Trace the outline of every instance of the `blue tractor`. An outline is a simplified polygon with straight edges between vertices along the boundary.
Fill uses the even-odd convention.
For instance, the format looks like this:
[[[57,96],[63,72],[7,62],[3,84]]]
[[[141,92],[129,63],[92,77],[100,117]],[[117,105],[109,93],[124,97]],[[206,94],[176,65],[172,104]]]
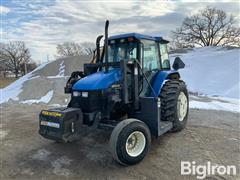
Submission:
[[[71,100],[67,107],[42,110],[39,116],[39,132],[43,137],[57,141],[64,142],[70,142],[79,138],[81,129],[83,125],[90,126],[93,128],[100,128],[112,131],[109,145],[114,159],[124,165],[130,165],[138,163],[144,158],[148,151],[150,146],[152,137],[158,137],[164,133],[180,131],[185,127],[187,122],[189,105],[188,92],[185,83],[181,80],[179,72],[177,70],[185,66],[181,59],[177,57],[173,64],[173,69],[171,69],[167,50],[167,43],[169,42],[161,37],[156,37],[134,33],[125,34],[108,37],[108,28],[109,22],[106,20],[104,44],[102,52],[100,46],[100,42],[103,36],[99,36],[96,41],[96,58],[93,63],[85,64],[83,72],[73,72],[65,88],[65,93],[71,93]]]

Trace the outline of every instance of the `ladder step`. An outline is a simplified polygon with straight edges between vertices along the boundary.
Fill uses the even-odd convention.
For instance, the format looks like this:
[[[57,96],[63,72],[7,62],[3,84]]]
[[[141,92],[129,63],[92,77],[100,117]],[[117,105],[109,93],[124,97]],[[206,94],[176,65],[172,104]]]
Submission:
[[[160,121],[159,125],[160,127],[160,129],[159,136],[167,132],[172,129],[173,125],[172,122],[168,121]]]

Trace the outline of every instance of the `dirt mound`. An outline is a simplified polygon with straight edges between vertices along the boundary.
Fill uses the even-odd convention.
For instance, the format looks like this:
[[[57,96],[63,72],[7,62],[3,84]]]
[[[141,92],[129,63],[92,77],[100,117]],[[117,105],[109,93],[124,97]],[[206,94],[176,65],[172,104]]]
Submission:
[[[65,105],[69,100],[71,96],[64,94],[64,87],[69,77],[73,71],[83,70],[83,64],[90,62],[91,56],[77,56],[73,57],[61,58],[54,61],[41,66],[32,72],[24,76],[9,86],[1,90],[1,94],[3,94],[3,96],[0,103],[4,102],[25,103],[27,104],[40,103]]]
[[[91,56],[74,56],[76,57],[72,57],[62,58],[58,59],[46,65],[45,67],[34,72],[34,75],[37,76],[45,77],[54,76],[52,77],[59,75],[59,73],[64,72],[63,75],[64,76],[70,76],[73,71],[76,71],[83,70],[83,65],[86,63],[90,62]]]

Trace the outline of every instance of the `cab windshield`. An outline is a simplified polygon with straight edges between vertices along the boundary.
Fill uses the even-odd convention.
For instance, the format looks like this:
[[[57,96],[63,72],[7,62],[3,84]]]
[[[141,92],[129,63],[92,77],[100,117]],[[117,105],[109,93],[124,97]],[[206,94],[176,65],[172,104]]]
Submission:
[[[135,42],[126,42],[124,43],[114,43],[109,45],[108,54],[108,62],[119,62],[121,60],[133,60],[137,58],[137,43]],[[105,62],[105,59],[104,60]]]

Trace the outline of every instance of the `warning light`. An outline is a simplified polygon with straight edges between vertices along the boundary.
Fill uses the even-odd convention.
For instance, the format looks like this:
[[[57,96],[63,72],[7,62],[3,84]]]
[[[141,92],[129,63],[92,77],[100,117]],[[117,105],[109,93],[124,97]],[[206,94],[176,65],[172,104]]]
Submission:
[[[129,37],[128,40],[128,42],[130,42],[134,41],[133,37]]]

